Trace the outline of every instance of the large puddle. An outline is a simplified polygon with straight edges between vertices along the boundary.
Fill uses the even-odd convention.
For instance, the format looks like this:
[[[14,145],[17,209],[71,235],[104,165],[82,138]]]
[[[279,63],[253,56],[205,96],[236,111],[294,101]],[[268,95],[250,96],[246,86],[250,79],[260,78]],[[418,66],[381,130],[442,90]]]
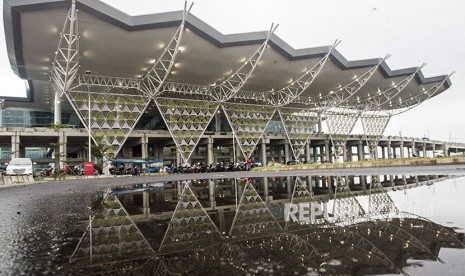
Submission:
[[[180,181],[153,183],[113,188],[95,193],[64,188],[53,195],[41,195],[46,192],[36,187],[18,201],[14,201],[15,193],[1,203],[6,211],[2,213],[0,270],[5,274],[148,275],[224,275],[228,274],[327,275],[400,274],[418,275],[459,274],[465,270],[464,230],[465,218],[461,213],[464,208],[465,179],[447,176],[400,175],[396,176],[361,176],[254,178]]]

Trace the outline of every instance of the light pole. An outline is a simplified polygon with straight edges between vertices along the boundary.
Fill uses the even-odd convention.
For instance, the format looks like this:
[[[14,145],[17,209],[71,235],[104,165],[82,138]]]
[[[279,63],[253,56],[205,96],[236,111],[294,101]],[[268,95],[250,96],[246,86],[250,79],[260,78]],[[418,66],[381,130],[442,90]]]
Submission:
[[[88,161],[90,162],[92,161],[91,152],[91,105],[90,88],[89,81],[91,72],[92,71],[88,70],[84,73],[86,74],[88,78],[87,79],[88,97]]]

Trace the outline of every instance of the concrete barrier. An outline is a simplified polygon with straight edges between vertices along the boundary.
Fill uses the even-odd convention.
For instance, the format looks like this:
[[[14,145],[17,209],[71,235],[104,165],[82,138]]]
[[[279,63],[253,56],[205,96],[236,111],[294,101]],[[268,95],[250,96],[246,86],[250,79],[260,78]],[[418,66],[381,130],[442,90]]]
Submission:
[[[4,186],[16,184],[26,183],[30,183],[34,182],[34,180],[32,176],[0,176],[0,186]]]

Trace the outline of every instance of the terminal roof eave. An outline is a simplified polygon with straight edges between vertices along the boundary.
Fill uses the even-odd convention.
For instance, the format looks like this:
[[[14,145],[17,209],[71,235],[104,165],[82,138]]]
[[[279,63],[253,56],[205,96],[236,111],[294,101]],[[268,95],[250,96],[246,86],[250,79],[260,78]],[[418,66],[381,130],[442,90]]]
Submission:
[[[29,65],[24,63],[23,50],[27,45],[23,45],[23,35],[21,27],[21,14],[33,11],[42,11],[47,12],[54,9],[61,9],[65,10],[71,5],[69,0],[24,0],[20,1],[4,0],[4,21],[8,55],[13,71],[23,79],[31,79],[26,73],[26,69]],[[112,26],[131,32],[178,26],[182,18],[182,12],[170,12],[158,14],[137,16],[130,16],[118,10],[99,1],[78,0],[77,5],[80,10],[107,23]],[[267,32],[255,32],[224,35],[209,25],[194,16],[190,15],[187,19],[187,27],[196,34],[219,48],[226,48],[250,45],[258,45],[266,39]],[[331,47],[327,46],[299,49],[295,49],[274,34],[270,41],[270,46],[279,53],[290,61],[314,58],[324,56]],[[336,50],[331,53],[331,60],[343,71],[350,69],[366,68],[376,65],[380,59],[372,59],[349,61],[340,53]],[[384,61],[379,68],[386,80],[411,73],[412,68],[392,70]],[[420,70],[415,78],[420,85],[442,81],[445,76],[426,78]],[[445,89],[449,88],[451,84],[449,78],[444,85]],[[50,42],[50,47],[56,47],[56,43]],[[31,99],[33,96],[33,90],[31,85]]]

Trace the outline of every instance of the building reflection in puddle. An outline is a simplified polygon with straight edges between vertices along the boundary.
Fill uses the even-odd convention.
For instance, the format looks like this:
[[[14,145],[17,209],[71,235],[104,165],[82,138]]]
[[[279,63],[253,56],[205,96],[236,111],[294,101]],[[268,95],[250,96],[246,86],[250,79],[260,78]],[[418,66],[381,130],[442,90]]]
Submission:
[[[389,196],[388,191],[411,188],[426,185],[449,178],[437,176],[381,176],[361,177],[348,176],[344,177],[297,177],[250,179],[238,179],[172,182],[123,187],[95,196],[92,205],[93,216],[70,261],[78,274],[145,274],[149,275],[178,274],[230,274],[234,272],[256,274],[358,274],[401,273],[408,259],[417,259],[441,261],[438,257],[440,247],[463,248],[463,235],[422,217],[400,211]]]

